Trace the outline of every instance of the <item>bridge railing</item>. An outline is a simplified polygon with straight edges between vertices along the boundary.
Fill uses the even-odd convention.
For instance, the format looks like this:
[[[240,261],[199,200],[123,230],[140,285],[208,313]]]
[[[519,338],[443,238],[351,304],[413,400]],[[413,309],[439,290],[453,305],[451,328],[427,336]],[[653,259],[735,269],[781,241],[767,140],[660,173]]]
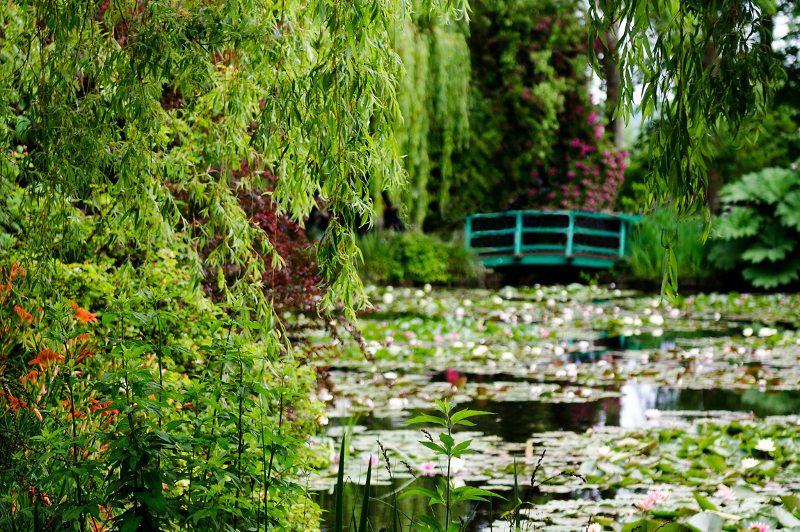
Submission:
[[[616,215],[577,211],[506,211],[501,213],[477,214],[466,217],[466,247],[477,255],[488,267],[515,264],[571,264],[590,267],[607,267],[626,255],[626,245],[631,223],[639,217],[627,215]]]

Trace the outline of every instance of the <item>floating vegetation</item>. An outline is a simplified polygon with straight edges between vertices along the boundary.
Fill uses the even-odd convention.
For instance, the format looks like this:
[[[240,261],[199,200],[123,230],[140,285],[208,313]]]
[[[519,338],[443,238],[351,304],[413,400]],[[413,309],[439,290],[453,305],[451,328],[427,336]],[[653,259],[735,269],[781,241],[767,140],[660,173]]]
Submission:
[[[363,481],[368,457],[377,453],[377,440],[386,448],[392,471],[372,469],[373,496],[379,498],[407,485],[422,487],[429,477],[445,474],[430,450],[420,443],[426,436],[402,423],[411,417],[432,412],[433,400],[447,398],[457,407],[493,412],[475,419],[475,426],[458,432],[459,440],[470,440],[474,452],[460,464],[453,481],[510,496],[516,477],[523,505],[519,510],[524,530],[585,530],[591,521],[597,530],[618,530],[639,520],[676,521],[677,530],[749,530],[750,523],[762,523],[774,529],[800,527],[798,504],[791,494],[800,487],[798,408],[800,404],[800,312],[798,295],[703,294],[677,300],[674,305],[642,294],[593,286],[571,285],[564,287],[505,288],[497,291],[371,288],[375,309],[360,318],[368,358],[354,346],[341,346],[336,357],[317,361],[322,384],[319,397],[327,402],[330,427],[318,442],[334,450],[344,424],[353,433],[345,469],[352,483]],[[495,502],[491,509],[484,503],[459,508],[471,517],[470,529],[508,530],[510,503]],[[330,491],[334,478],[324,472],[311,480],[314,489]],[[328,340],[322,330],[311,338],[322,342]],[[425,427],[435,438],[437,426]]]

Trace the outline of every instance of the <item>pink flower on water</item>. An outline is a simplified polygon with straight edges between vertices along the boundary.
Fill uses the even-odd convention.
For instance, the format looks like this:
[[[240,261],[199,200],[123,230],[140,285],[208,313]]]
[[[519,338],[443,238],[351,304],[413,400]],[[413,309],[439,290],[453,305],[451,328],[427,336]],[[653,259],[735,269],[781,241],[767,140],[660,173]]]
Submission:
[[[378,456],[370,454],[363,457],[366,464],[371,464],[373,467],[378,465],[379,461]]]
[[[436,464],[430,460],[429,462],[425,462],[420,466],[421,474],[424,476],[435,476],[436,472]]]
[[[731,501],[735,496],[734,492],[728,487],[723,484],[717,485],[717,490],[716,495],[725,501]]]
[[[442,341],[443,339],[443,337],[442,336],[437,334],[437,335],[434,336],[434,342],[438,343]]]
[[[404,334],[407,338],[413,338],[416,336],[414,332],[412,331],[405,331]]]
[[[454,332],[449,334],[449,338],[452,340],[458,340],[459,338],[459,334]]]
[[[486,326],[484,324],[480,324],[475,328],[479,331],[483,331],[486,330]]]
[[[754,522],[749,523],[749,530],[755,530],[759,532],[766,532],[770,530],[770,525],[767,524],[763,522],[759,522],[758,521]]]
[[[665,501],[669,496],[669,491],[652,490],[649,491],[644,499],[636,504],[637,507],[644,511],[648,510],[656,503],[661,501]]]

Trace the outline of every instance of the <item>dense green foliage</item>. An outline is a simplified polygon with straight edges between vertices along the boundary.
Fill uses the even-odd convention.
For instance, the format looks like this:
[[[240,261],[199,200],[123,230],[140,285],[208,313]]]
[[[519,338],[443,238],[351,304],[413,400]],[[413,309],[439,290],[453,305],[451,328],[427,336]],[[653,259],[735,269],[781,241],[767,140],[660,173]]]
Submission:
[[[654,8],[646,0],[606,0],[597,4],[590,4],[594,36],[600,38],[606,31],[615,34],[619,40],[617,50],[619,66],[625,83],[619,94],[622,116],[630,116],[633,110],[634,80],[643,75],[643,88],[640,109],[645,119],[660,117],[649,140],[650,166],[650,203],[673,202],[677,212],[682,214],[705,208],[705,192],[707,181],[705,157],[711,153],[709,133],[726,123],[735,132],[743,121],[751,119],[768,103],[765,96],[783,76],[780,65],[770,49],[771,36],[763,21],[770,15],[770,8],[755,0],[740,3],[721,0],[691,3],[683,2],[663,3]],[[649,37],[654,32],[658,36],[654,43]]]
[[[588,60],[586,31],[579,2],[567,1],[512,0],[500,2],[478,1],[473,4],[475,14],[470,36],[473,66],[474,95],[472,124],[476,124],[463,167],[466,186],[459,197],[465,207],[485,211],[500,210],[508,206],[549,207],[595,211],[610,210],[622,177],[623,160],[604,137],[604,127],[589,94],[586,67]]]
[[[255,529],[305,530],[314,526],[315,512],[301,485],[302,469],[313,465],[306,439],[317,429],[320,403],[309,394],[317,382],[314,370],[299,363],[283,322],[285,312],[303,310],[286,291],[284,264],[297,264],[308,250],[286,245],[302,241],[298,224],[314,209],[324,207],[330,218],[316,253],[320,271],[308,271],[306,279],[320,278],[331,290],[306,293],[319,309],[352,316],[366,301],[355,267],[354,225],[371,220],[371,190],[395,189],[403,177],[393,129],[399,118],[395,92],[401,65],[391,47],[396,28],[408,15],[405,2],[346,3],[329,0],[250,2],[78,2],[71,0],[4,1],[0,10],[0,264],[2,268],[0,379],[0,529],[98,530]],[[447,3],[427,1],[420,9]]]
[[[410,282],[415,283],[462,283],[475,280],[479,272],[478,266],[471,255],[460,242],[445,242],[436,237],[416,232],[382,232],[366,234],[359,239],[359,246],[363,254],[364,262],[361,272],[365,279],[380,283]]]
[[[800,244],[800,173],[795,169],[767,168],[759,172],[748,174],[739,180],[722,187],[721,198],[728,209],[715,226],[719,241],[714,242],[711,258],[718,268],[728,270],[740,267],[742,276],[756,287],[770,289],[791,283],[800,279],[800,254],[797,249]]]

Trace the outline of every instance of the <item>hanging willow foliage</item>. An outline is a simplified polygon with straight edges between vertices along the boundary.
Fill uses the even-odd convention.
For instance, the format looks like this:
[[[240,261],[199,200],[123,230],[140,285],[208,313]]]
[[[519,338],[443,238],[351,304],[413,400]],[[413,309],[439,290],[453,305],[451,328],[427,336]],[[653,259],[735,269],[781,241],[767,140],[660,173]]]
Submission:
[[[408,186],[404,201],[409,209],[409,219],[417,229],[421,229],[432,199],[438,200],[440,210],[446,207],[454,180],[452,158],[456,152],[464,147],[469,136],[469,110],[470,56],[463,29],[454,20],[447,24],[435,18],[423,14],[412,21],[407,22],[397,34],[395,46],[405,69],[405,76],[398,89],[398,104],[404,120],[396,125],[396,134],[408,176]]]
[[[700,1],[680,0],[653,3],[648,0],[603,0],[590,3],[590,23],[589,42],[593,43],[610,33],[617,36],[616,52],[622,83],[618,96],[619,114],[628,119],[638,104],[644,120],[658,117],[649,140],[650,166],[648,178],[650,206],[671,203],[679,216],[702,211],[706,220],[705,237],[710,229],[710,213],[705,201],[709,178],[705,162],[712,155],[711,134],[726,123],[735,133],[744,121],[759,121],[775,87],[785,75],[771,48],[771,2],[719,0]],[[677,268],[670,238],[666,241],[663,292],[671,295],[677,288]],[[641,103],[634,102],[634,79],[643,74]],[[601,69],[594,56],[596,71]]]
[[[431,61],[434,80],[433,104],[434,116],[432,123],[432,134],[433,144],[439,148],[438,166],[439,170],[438,197],[440,213],[445,211],[449,200],[451,187],[455,184],[452,159],[456,152],[466,147],[470,134],[469,114],[470,110],[469,100],[471,76],[470,59],[470,51],[463,33],[442,28],[436,27],[433,32]]]
[[[198,248],[216,242],[205,267],[235,264],[243,274],[229,293],[266,316],[270,307],[261,296],[262,255],[280,258],[269,249],[255,249],[256,243],[269,244],[241,211],[235,187],[264,190],[260,171],[235,184],[231,175],[242,163],[280,176],[272,194],[275,204],[299,221],[322,202],[333,217],[318,250],[323,277],[331,287],[329,305],[341,303],[350,310],[366,304],[353,262],[358,255],[351,229],[372,216],[370,189],[397,189],[404,179],[392,128],[400,115],[394,91],[402,68],[392,47],[393,32],[410,14],[406,1],[270,0],[226,0],[219,2],[80,2],[76,0],[2,0],[0,12],[0,178],[23,188],[26,213],[40,222],[25,233],[24,249],[36,263],[58,255],[64,244],[55,236],[66,224],[59,204],[70,201],[93,213],[99,245],[122,245],[142,254],[182,241]],[[428,0],[420,6],[428,16],[453,7],[453,0]],[[187,210],[204,221],[198,234],[185,232]],[[428,78],[427,45],[419,47],[419,77]],[[23,159],[10,157],[18,146],[25,147]],[[428,174],[422,157],[414,175]],[[424,145],[412,149],[417,155]]]

